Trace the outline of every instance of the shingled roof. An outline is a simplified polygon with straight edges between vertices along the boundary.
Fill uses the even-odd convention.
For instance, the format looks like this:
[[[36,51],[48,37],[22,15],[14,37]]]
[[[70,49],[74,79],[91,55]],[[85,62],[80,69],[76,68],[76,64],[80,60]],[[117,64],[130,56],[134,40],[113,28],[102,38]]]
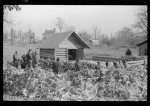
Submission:
[[[39,48],[52,48],[53,49],[58,47],[58,45],[70,36],[74,33],[76,34],[74,34],[84,46],[85,48],[89,48],[89,47],[76,33],[72,31],[68,31],[70,32],[56,33],[50,35],[52,36],[49,36],[46,40],[42,41],[42,42],[39,46]]]

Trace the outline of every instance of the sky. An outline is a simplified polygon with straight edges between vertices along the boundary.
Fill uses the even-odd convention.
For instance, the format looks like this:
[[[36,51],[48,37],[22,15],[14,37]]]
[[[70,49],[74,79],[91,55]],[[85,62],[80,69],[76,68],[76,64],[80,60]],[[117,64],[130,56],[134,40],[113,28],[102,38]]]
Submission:
[[[69,26],[75,26],[76,31],[77,33],[85,31],[91,34],[92,34],[92,27],[96,25],[101,29],[101,33],[107,34],[108,36],[115,33],[124,27],[129,27],[136,22],[136,15],[141,7],[140,5],[126,5],[118,6],[112,5],[83,5],[34,5],[20,5],[21,9],[22,8],[20,12],[14,10],[8,13],[8,18],[13,19],[15,23],[14,29],[19,30],[21,29],[22,32],[27,32],[30,28],[36,34],[36,38],[40,39],[42,38],[42,34],[45,30],[46,29],[52,29],[55,27],[54,24],[56,17],[62,17],[65,21],[65,23]],[[9,30],[7,25],[5,25],[5,29]]]

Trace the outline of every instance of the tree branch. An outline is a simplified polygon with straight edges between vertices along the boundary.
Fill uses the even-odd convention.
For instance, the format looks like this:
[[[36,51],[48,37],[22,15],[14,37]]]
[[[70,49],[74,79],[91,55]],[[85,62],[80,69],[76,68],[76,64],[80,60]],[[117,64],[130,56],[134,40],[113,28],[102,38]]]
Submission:
[[[145,27],[147,27],[147,26],[140,16],[139,17],[139,18]]]

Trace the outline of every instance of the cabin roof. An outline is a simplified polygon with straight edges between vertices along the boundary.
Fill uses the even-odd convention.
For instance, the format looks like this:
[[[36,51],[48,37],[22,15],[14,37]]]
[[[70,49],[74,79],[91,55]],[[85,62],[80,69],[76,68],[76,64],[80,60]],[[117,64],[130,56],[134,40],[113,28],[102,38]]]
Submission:
[[[146,40],[144,40],[140,43],[136,45],[139,46],[147,42],[147,38]]]
[[[58,47],[59,43],[60,44],[66,39],[73,34],[74,35],[76,36],[79,41],[80,41],[84,48],[89,48],[89,47],[76,33],[72,31],[68,31],[70,32],[56,33],[51,34],[51,36],[50,36],[45,40],[41,41],[43,42],[39,45],[39,48],[50,48],[54,49]]]

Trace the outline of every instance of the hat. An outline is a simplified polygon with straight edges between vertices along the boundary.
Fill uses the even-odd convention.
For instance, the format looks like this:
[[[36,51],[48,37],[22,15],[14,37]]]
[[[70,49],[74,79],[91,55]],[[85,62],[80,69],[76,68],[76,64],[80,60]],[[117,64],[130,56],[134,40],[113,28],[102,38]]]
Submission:
[[[60,59],[58,58],[55,60],[60,61]]]

